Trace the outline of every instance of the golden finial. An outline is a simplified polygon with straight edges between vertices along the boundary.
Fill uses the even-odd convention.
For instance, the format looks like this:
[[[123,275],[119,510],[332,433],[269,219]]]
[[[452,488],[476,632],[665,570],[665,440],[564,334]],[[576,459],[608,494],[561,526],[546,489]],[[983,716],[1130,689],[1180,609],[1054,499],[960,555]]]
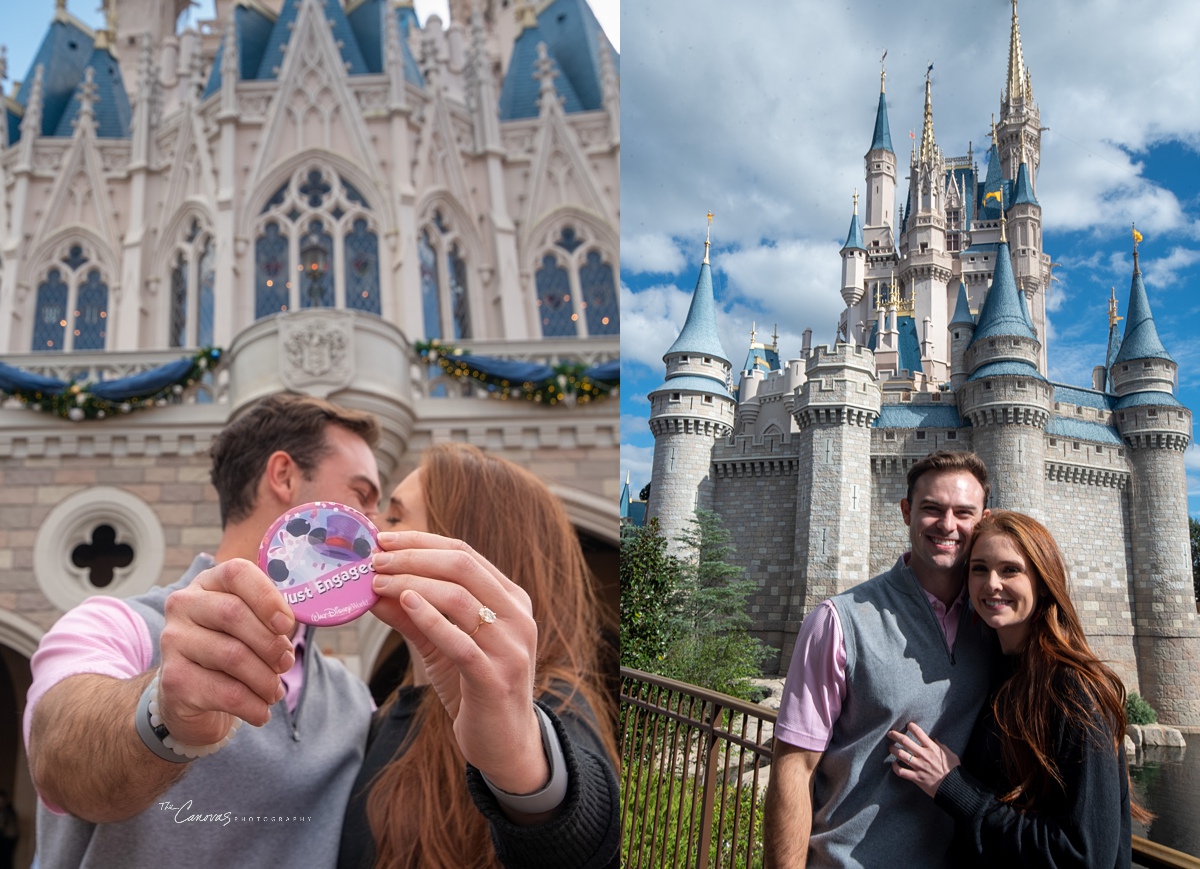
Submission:
[[[1007,243],[1006,232],[1006,216],[1003,208],[1001,208],[1000,219],[1000,243]]]
[[[752,320],[752,328],[750,333],[751,343],[752,348],[756,341],[756,322]]]
[[[777,323],[773,327],[773,332],[772,339],[773,337],[772,350],[778,352],[778,342]]]
[[[858,201],[859,197],[858,195],[857,188],[855,188],[853,197],[854,209],[854,214],[857,215]]]
[[[1138,244],[1143,241],[1143,236],[1136,228],[1136,224],[1131,224],[1131,228],[1133,240],[1133,251],[1134,269],[1135,273],[1140,272]]]
[[[881,93],[885,93],[886,71],[884,63],[888,51],[885,49],[881,57]]]
[[[709,253],[711,230],[713,215],[711,211],[707,212],[708,228],[706,235],[705,248],[705,252],[703,261],[704,265],[709,263]]]
[[[1115,293],[1115,287],[1111,287],[1111,294],[1109,302],[1109,319],[1110,329],[1124,318],[1117,315],[1118,307],[1118,302]]]

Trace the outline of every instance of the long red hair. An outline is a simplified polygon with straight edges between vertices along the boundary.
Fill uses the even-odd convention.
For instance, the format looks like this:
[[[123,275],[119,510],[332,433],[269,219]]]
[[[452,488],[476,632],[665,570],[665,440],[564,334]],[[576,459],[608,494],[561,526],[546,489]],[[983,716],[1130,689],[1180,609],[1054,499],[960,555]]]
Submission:
[[[1059,722],[1067,721],[1068,728],[1082,729],[1109,750],[1123,752],[1126,725],[1124,685],[1113,671],[1098,659],[1090,648],[1068,591],[1066,563],[1050,532],[1035,519],[1014,511],[996,510],[977,523],[972,546],[988,534],[1005,535],[1023,552],[1028,574],[1039,581],[1041,597],[1031,620],[1026,645],[1019,655],[1016,671],[998,690],[992,707],[1002,734],[1002,763],[1013,788],[1001,798],[1022,809],[1035,808],[1064,786],[1054,751]],[[1130,798],[1133,818],[1144,823],[1154,817]],[[1094,716],[1097,710],[1107,726],[1107,734],[1097,726]]]
[[[430,532],[465,541],[529,593],[538,627],[536,694],[557,696],[566,708],[585,713],[597,724],[599,735],[615,764],[616,748],[611,703],[600,672],[600,625],[594,588],[576,533],[560,501],[537,477],[519,466],[468,445],[442,443],[426,452],[421,467]],[[465,761],[455,741],[451,719],[434,691],[427,691],[421,700],[409,732],[397,755],[373,780],[366,810],[376,845],[376,867],[426,867],[452,869],[499,867],[486,822],[470,798],[464,776]],[[377,714],[386,715],[395,698],[395,692]]]

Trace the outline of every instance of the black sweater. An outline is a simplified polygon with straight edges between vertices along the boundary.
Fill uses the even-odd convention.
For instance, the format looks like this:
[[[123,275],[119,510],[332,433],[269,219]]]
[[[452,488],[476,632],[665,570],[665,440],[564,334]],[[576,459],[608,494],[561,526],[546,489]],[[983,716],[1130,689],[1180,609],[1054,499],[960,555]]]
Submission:
[[[467,764],[465,771],[469,792],[478,809],[488,822],[497,855],[506,869],[614,869],[618,866],[620,837],[620,804],[617,777],[608,756],[590,723],[571,713],[559,713],[556,697],[537,702],[552,720],[561,745],[569,776],[567,793],[559,813],[549,821],[535,826],[520,826],[507,819],[479,771]],[[343,824],[338,864],[339,869],[367,869],[375,864],[374,842],[365,811],[371,779],[393,758],[407,734],[424,688],[402,688],[395,703],[378,721],[362,767],[354,785]]]
[[[1131,828],[1130,799],[1124,753],[1113,750],[1111,732],[1098,709],[1093,714],[1094,729],[1058,720],[1054,754],[1065,785],[1033,810],[1023,812],[997,798],[1012,787],[1003,770],[1000,751],[1002,737],[989,700],[981,714],[959,765],[941,783],[934,800],[956,820],[956,832],[952,852],[954,866],[1082,867],[1086,869],[1126,869],[1131,866]],[[1059,690],[1082,692],[1078,685],[1055,684]],[[1074,682],[1065,677],[1055,683]]]

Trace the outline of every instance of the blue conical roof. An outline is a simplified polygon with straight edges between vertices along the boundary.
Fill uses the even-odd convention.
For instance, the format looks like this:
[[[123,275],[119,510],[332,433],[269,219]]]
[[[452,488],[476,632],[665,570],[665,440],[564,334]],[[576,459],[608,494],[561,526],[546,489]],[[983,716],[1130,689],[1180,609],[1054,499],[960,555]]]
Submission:
[[[282,67],[285,49],[290,42],[301,4],[300,0],[284,0],[284,4],[268,38],[256,78],[271,80],[277,78],[277,70]],[[322,0],[322,12],[350,75],[362,75],[370,72],[341,3],[336,0]]]
[[[975,320],[970,310],[967,292],[964,284],[960,281],[959,289],[955,309],[949,325],[975,325]]]
[[[535,117],[540,113],[539,103],[541,84],[537,76],[539,57],[537,47],[539,43],[549,43],[547,35],[543,31],[539,20],[539,26],[526,28],[515,40],[499,98],[500,117],[501,121]],[[564,113],[580,112],[584,109],[570,78],[564,74],[563,69],[556,56],[548,50],[548,57],[556,74],[553,79],[553,85],[562,101]]]
[[[106,48],[94,48],[88,64],[93,70],[95,93],[93,109],[96,125],[96,136],[102,138],[128,138],[131,134],[132,109],[124,86],[119,64]],[[55,130],[54,136],[68,137],[74,134],[74,122],[80,110],[80,88],[84,86],[82,80],[75,90]]]
[[[1026,204],[1039,205],[1033,193],[1029,180],[1026,162],[1022,162],[1019,167],[1013,197],[1012,205]]]
[[[1132,281],[1124,335],[1120,349],[1114,360],[1114,364],[1139,359],[1157,358],[1174,361],[1159,339],[1135,252],[1135,268]]]
[[[238,64],[239,80],[252,80],[256,78],[276,20],[256,7],[239,4],[234,9],[234,17]],[[210,77],[202,96],[204,100],[221,89],[223,74],[223,61],[226,48],[227,33],[222,39],[212,65]]]
[[[1030,325],[1027,311],[1016,284],[1012,268],[1009,247],[1006,241],[999,244],[996,251],[997,263],[994,271],[992,284],[979,315],[978,324],[971,344],[986,338],[1001,336],[1036,338]]]
[[[881,88],[873,137],[870,150],[883,150],[894,153],[890,133],[885,94]]]
[[[846,241],[842,249],[844,251],[849,249],[858,250],[866,250],[862,232],[857,211],[853,215]]]
[[[710,265],[707,261],[702,264],[690,307],[683,329],[664,357],[677,353],[714,357],[729,363],[729,359],[721,343],[717,328],[715,299],[713,291]]]
[[[54,136],[64,113],[67,109],[94,53],[94,38],[74,19],[68,16],[53,21],[42,42],[15,97],[16,102],[24,109],[28,109],[28,102],[37,66],[43,65],[43,98],[40,136]],[[15,142],[19,137],[19,129],[11,141]]]

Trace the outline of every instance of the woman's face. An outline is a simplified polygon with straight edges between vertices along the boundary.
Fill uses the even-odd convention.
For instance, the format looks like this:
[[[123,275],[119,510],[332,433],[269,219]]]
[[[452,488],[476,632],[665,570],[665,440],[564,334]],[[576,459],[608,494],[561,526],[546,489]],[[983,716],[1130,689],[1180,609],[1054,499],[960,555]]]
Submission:
[[[380,531],[403,531],[407,530],[429,532],[429,527],[421,469],[418,468],[405,477],[394,489],[379,523]]]
[[[1016,653],[1023,648],[1029,632],[1029,621],[1036,610],[1042,584],[1029,570],[1025,556],[1012,538],[1002,533],[986,533],[974,541],[969,560],[969,594],[975,610],[986,623],[997,631],[1003,651],[1007,654]]]

